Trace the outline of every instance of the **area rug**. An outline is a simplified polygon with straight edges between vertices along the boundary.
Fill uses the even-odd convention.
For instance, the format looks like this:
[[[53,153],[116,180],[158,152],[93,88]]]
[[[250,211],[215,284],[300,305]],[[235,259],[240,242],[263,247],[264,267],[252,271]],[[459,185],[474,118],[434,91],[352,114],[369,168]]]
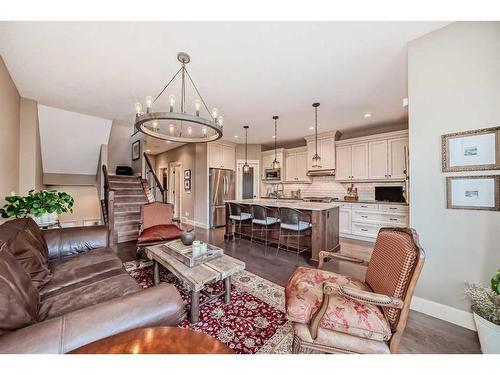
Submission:
[[[232,290],[231,301],[228,305],[224,305],[222,297],[204,305],[200,309],[199,323],[191,324],[187,318],[180,323],[179,327],[196,330],[214,337],[223,342],[237,353],[244,354],[270,354],[275,353],[286,354],[291,352],[291,346],[293,337],[291,323],[287,320],[284,308],[284,288],[245,270],[232,276]],[[144,288],[153,287],[153,269],[151,261],[142,261],[138,266],[136,262],[128,262],[124,264],[126,271]],[[186,305],[190,302],[190,293],[175,276],[161,266],[160,281],[173,284],[179,291]],[[205,290],[211,294],[215,294],[223,290],[223,283],[219,281],[209,285]],[[202,295],[200,298],[202,302],[206,297]]]

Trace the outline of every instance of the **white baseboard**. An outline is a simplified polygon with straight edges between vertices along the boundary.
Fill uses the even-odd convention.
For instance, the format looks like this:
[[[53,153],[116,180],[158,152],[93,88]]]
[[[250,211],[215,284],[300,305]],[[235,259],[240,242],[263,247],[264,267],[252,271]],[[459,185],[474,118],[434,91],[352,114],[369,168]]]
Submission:
[[[434,317],[466,328],[472,330],[476,331],[476,327],[474,321],[472,313],[458,309],[429,300],[414,296],[412,297],[411,309]]]
[[[188,219],[185,217],[181,219],[181,221],[182,223],[205,229],[209,229],[209,228],[208,224],[203,223],[194,221],[195,220]]]

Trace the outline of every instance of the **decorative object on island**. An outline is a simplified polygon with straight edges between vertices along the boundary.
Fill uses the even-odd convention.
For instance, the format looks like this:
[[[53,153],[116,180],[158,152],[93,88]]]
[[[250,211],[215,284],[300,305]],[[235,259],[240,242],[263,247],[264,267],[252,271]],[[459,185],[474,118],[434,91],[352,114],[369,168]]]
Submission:
[[[133,142],[132,147],[132,160],[134,161],[139,159],[140,157],[140,140],[136,140],[138,141]]]
[[[488,128],[442,135],[442,172],[448,172],[466,171],[489,170],[500,169],[500,127]]]
[[[500,211],[500,176],[496,175],[484,175],[480,176],[470,176],[446,177],[447,197],[447,208],[454,209],[486,210],[495,211]]]
[[[277,159],[277,121],[279,118],[280,117],[276,115],[272,117],[274,121],[274,127],[275,131],[274,138],[274,145],[275,157],[271,165],[273,170],[277,170],[280,169],[280,164],[278,160]]]
[[[317,110],[320,105],[321,104],[316,102],[311,105],[314,107],[315,121],[315,154],[312,159],[312,168],[317,169],[321,168],[321,159],[319,155],[318,154],[318,138],[317,140],[318,129],[317,118],[318,120]]]
[[[176,57],[181,64],[181,68],[176,72],[172,78],[154,99],[150,96],[146,96],[146,114],[143,110],[142,104],[138,102],[135,106],[136,113],[135,126],[137,130],[147,135],[164,140],[176,142],[191,143],[211,142],[222,137],[223,133],[223,118],[219,113],[218,109],[214,108],[210,111],[186,68],[186,64],[190,63],[190,56],[184,52],[179,52]],[[176,99],[175,95],[169,95],[169,111],[153,111],[153,105],[162,95],[180,73],[180,90],[179,111],[175,111]],[[186,108],[186,76],[191,83],[197,98],[194,102],[194,114],[187,113]],[[200,115],[200,110],[202,106],[208,115],[206,118]]]
[[[193,243],[194,237],[194,228],[193,228],[186,230],[182,233],[181,238],[182,243],[187,246],[191,245]]]
[[[354,187],[354,184],[351,184],[351,186],[347,188],[347,195],[344,196],[344,200],[349,201],[356,201],[359,199],[358,194],[358,189]]]
[[[58,223],[58,215],[67,212],[72,212],[72,208],[75,200],[68,194],[64,192],[50,191],[44,190],[36,192],[30,189],[27,196],[20,196],[16,195],[6,196],[5,199],[8,202],[0,209],[0,213],[3,218],[17,217],[15,218],[32,217],[38,225],[44,227]]]
[[[482,352],[486,354],[500,354],[500,268],[493,277],[488,287],[480,284],[468,283],[465,290],[466,294],[469,296],[473,303],[472,310],[478,334]]]
[[[250,167],[248,164],[248,130],[249,126],[246,125],[242,127],[245,129],[245,162],[243,166],[243,173],[245,173],[245,174],[250,172]]]

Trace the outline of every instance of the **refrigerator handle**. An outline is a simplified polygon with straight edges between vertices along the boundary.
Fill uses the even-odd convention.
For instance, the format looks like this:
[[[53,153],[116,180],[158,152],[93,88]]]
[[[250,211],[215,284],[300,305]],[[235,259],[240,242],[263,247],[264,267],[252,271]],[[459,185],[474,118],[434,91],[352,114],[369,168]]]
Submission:
[[[227,176],[223,176],[223,190],[224,198],[226,197],[227,193]]]

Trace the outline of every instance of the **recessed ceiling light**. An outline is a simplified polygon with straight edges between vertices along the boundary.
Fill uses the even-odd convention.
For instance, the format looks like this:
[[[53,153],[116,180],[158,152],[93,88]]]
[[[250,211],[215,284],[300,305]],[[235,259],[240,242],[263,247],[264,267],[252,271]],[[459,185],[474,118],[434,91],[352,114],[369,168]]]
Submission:
[[[372,114],[370,113],[365,113],[364,116],[364,118],[368,118],[372,117]]]
[[[238,135],[234,135],[234,138],[238,138]]]
[[[314,126],[310,126],[309,129],[310,130],[314,130]]]
[[[166,140],[166,143],[171,143],[171,141],[170,140]]]
[[[272,136],[273,140],[276,136],[274,135]]]
[[[146,152],[150,152],[151,150],[150,149],[146,149]]]

